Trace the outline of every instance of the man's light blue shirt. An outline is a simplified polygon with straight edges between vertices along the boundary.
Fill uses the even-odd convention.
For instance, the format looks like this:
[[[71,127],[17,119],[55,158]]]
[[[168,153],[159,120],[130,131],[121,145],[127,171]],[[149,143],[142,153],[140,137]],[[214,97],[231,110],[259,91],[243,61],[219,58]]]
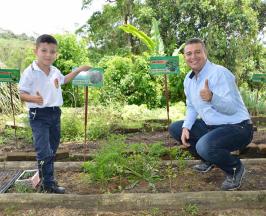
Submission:
[[[190,129],[198,116],[208,125],[234,124],[239,123],[250,118],[248,111],[244,104],[235,82],[235,77],[229,70],[222,66],[214,64],[207,60],[206,63],[202,69],[198,74],[197,77],[193,71],[187,74],[184,81],[184,88],[186,96],[186,102],[187,108],[186,117],[184,121],[183,127]],[[200,92],[204,87],[206,78],[208,81],[209,87],[213,95],[212,100],[209,102],[203,101],[200,96]]]

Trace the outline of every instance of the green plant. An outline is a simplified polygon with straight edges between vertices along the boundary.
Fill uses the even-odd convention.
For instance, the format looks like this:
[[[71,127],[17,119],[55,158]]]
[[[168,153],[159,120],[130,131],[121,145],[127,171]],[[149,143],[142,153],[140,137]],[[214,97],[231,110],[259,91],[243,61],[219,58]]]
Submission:
[[[61,132],[62,140],[65,141],[70,141],[81,140],[84,135],[84,126],[80,115],[77,110],[76,114],[75,112],[74,114],[71,109],[67,110],[65,109],[63,110],[67,112],[65,114],[63,111],[63,115],[61,121]]]
[[[166,146],[165,148],[162,144],[164,143],[161,142],[157,142],[159,143],[156,143],[149,145],[149,154],[153,156],[160,157],[166,154],[167,152]]]
[[[251,91],[246,88],[247,87],[241,87],[240,90],[243,100],[250,114],[255,116],[256,115],[261,115],[266,114],[266,94],[261,91],[258,95],[258,91]]]
[[[20,183],[15,183],[14,187],[14,191],[18,193],[31,193],[36,192],[32,187],[26,184]]]
[[[199,215],[199,209],[197,205],[195,204],[188,203],[188,205],[187,203],[183,209],[184,212],[190,216],[195,216]]]
[[[151,216],[159,216],[160,214],[160,209],[158,208],[154,208],[156,207],[153,208],[150,210]]]
[[[113,56],[109,58],[104,58],[99,62],[99,66],[105,69],[104,77],[104,85],[102,89],[101,88],[100,99],[101,103],[106,104],[111,104],[117,102],[121,104],[137,104],[135,105],[147,104],[148,107],[158,107],[160,104],[161,93],[160,92],[160,86],[158,82],[158,78],[154,77],[149,74],[149,62],[146,56],[135,56],[127,57]]]
[[[16,214],[17,209],[16,206],[12,205],[9,206],[5,208],[3,213],[4,215],[5,216],[13,216],[14,215],[15,216]]]
[[[32,132],[30,128],[28,127],[26,128],[17,128],[16,131],[16,136],[17,140],[20,140],[20,144],[21,142],[23,146],[30,144],[32,144]],[[11,141],[15,141],[14,130],[13,128],[5,128],[2,133],[3,135],[0,139],[0,143],[4,145],[5,144]]]
[[[112,178],[117,176],[121,178],[126,177],[130,180],[134,181],[139,180],[144,180],[148,182],[152,185],[156,180],[160,178],[158,172],[159,162],[158,164],[159,158],[148,153],[147,154],[148,146],[144,144],[139,144],[131,145],[130,150],[131,154],[126,156],[126,153],[129,149],[125,143],[125,137],[116,135],[109,135],[107,142],[96,155],[95,160],[84,163],[84,168],[86,172],[88,172],[91,181],[100,183],[105,186]]]
[[[99,182],[103,185],[107,184],[107,183],[111,178],[115,176],[120,175],[121,172],[123,172],[123,165],[126,164],[126,159],[123,155],[124,149],[125,149],[124,138],[123,136],[116,136],[112,135],[108,138],[107,142],[96,155],[95,159],[93,161],[89,161],[85,163],[84,162],[84,167],[85,171],[89,173],[90,180],[94,182]]]

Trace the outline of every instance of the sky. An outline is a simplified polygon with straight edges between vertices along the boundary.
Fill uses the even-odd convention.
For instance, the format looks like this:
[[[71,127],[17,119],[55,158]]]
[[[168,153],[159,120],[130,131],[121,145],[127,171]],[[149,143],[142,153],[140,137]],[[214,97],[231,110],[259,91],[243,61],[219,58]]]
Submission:
[[[101,10],[104,4],[105,0],[94,0],[90,8],[91,9],[81,10],[82,4],[82,0],[0,0],[0,28],[14,32],[16,34],[20,34],[24,33],[30,36],[34,36],[44,34],[52,34],[69,32],[73,32],[79,27],[86,23],[88,19],[93,13],[93,12]]]

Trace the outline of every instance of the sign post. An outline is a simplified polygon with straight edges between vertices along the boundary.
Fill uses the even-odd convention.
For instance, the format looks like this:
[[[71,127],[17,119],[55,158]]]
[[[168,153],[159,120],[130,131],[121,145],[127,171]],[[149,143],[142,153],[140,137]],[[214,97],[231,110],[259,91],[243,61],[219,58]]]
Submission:
[[[179,74],[179,60],[178,56],[155,56],[150,58],[150,74],[155,75],[164,75],[164,84],[167,109],[167,115],[168,127],[170,123],[169,110],[169,97],[168,84],[167,75],[170,74]]]
[[[86,158],[85,159],[87,148],[86,150],[87,142],[87,126],[88,106],[88,87],[102,87],[103,85],[103,76],[104,70],[101,68],[91,68],[90,70],[81,72],[73,79],[72,84],[74,86],[81,86],[85,88],[85,107],[84,130],[84,162]]]
[[[258,84],[257,89],[256,102],[258,105],[259,95],[259,91],[263,88],[263,84],[266,83],[266,74],[253,74],[252,79],[253,82],[259,83],[259,86]],[[256,111],[258,114],[258,111],[256,107]]]
[[[14,130],[16,143],[17,144],[16,128],[15,115],[14,105],[13,101],[12,90],[12,83],[18,83],[20,78],[20,70],[18,69],[1,69],[0,67],[0,82],[5,82],[9,83],[10,97],[11,101],[11,105],[13,117]]]

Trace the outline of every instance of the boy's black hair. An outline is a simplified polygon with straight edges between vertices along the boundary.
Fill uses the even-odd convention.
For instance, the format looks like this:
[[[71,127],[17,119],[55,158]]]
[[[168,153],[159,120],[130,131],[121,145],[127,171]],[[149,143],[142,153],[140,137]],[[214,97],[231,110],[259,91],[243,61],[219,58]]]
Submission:
[[[53,36],[46,34],[42,34],[44,35],[40,35],[37,39],[36,42],[36,46],[37,46],[41,43],[48,43],[57,45],[57,41]]]

